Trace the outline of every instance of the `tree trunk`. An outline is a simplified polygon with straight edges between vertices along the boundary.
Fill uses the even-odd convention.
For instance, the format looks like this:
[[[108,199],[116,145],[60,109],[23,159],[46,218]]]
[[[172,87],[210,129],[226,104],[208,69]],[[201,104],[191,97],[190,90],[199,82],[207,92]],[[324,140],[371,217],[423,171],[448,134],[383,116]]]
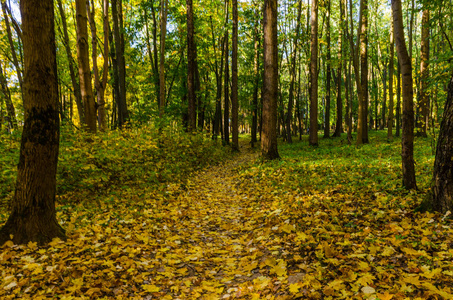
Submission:
[[[262,157],[267,160],[271,160],[279,158],[277,146],[277,108],[278,86],[278,51],[277,28],[277,0],[265,0],[264,7],[264,14],[263,18],[264,26],[264,68],[263,89],[262,104],[263,108],[262,115],[262,126],[261,145]]]
[[[331,49],[330,41],[331,43],[330,30],[330,10],[331,5],[330,4],[330,0],[327,0],[327,5],[326,28],[327,33],[326,34],[327,51],[326,81],[326,96],[325,100],[326,102],[325,111],[324,134],[323,138],[328,138],[330,135],[330,121],[331,99],[331,79],[332,75],[331,64]]]
[[[116,65],[118,84],[118,96],[117,100],[118,112],[118,124],[121,129],[129,120],[129,113],[127,108],[126,97],[126,88],[125,84],[126,72],[125,68],[124,47],[124,37],[122,27],[122,0],[112,0],[112,10],[113,28],[114,26],[113,34],[115,43]]]
[[[397,68],[397,97],[396,114],[395,119],[396,117],[396,131],[395,136],[398,137],[400,136],[401,118],[401,68],[398,59]]]
[[[394,30],[394,34],[396,41],[398,56],[401,68],[403,87],[403,116],[402,121],[403,125],[402,140],[402,159],[403,181],[403,186],[407,189],[417,189],[416,183],[413,152],[414,128],[413,92],[412,67],[410,58],[408,54],[404,37],[404,31],[402,17],[401,0],[392,0],[392,7]]]
[[[15,48],[10,24],[9,22],[9,18],[7,10],[6,2],[7,1],[3,0],[1,2],[4,18],[5,25],[6,29],[12,57],[13,63],[15,67],[19,83],[21,89],[22,99],[23,97],[23,86],[22,71],[20,67]]]
[[[188,55],[187,53],[188,61],[188,74],[187,78],[188,102],[188,130],[193,132],[196,128],[196,114],[195,75],[195,53],[194,32],[193,13],[193,9],[192,0],[186,0],[187,12],[187,33]]]
[[[216,106],[214,118],[213,129],[213,139],[217,139],[220,134],[221,120],[221,108],[222,86],[223,61],[224,41],[222,38],[221,49],[222,49],[221,54],[220,71],[219,68],[219,64],[217,54],[217,47],[215,41],[215,36],[213,24],[212,17],[210,19],[212,39],[215,60],[215,64],[216,88],[217,88],[216,93]]]
[[[251,145],[253,148],[256,142],[257,144],[258,115],[258,107],[259,73],[259,53],[260,41],[258,27],[258,22],[259,21],[255,20],[254,29],[254,85],[252,105],[252,117],[251,140]]]
[[[391,32],[390,32],[389,65],[389,108],[387,125],[388,125],[387,141],[390,142],[393,140],[393,121],[394,117],[393,112],[394,108],[394,104],[393,100],[394,96],[393,86],[394,68],[394,44],[393,23],[392,25]]]
[[[50,242],[54,238],[66,239],[65,232],[56,220],[55,202],[56,184],[56,177],[59,143],[58,85],[57,80],[56,50],[54,26],[53,0],[34,1],[28,0],[20,0],[20,7],[22,18],[25,80],[24,85],[24,118],[25,122],[23,130],[15,194],[12,204],[11,213],[7,221],[0,231],[0,245],[9,240],[12,235],[14,244],[25,244],[30,241],[35,242],[41,245]]]
[[[15,109],[14,105],[12,101],[11,94],[7,84],[6,75],[6,71],[4,75],[2,64],[0,61],[0,82],[1,90],[4,96],[6,107],[8,117],[8,121],[12,129],[17,129],[17,122]]]
[[[239,151],[238,134],[239,134],[238,121],[238,84],[238,15],[237,0],[232,0],[233,25],[232,32],[232,90],[231,94],[232,106],[232,149],[235,151]]]
[[[386,109],[387,95],[387,63],[385,60],[383,63],[382,80],[383,78],[383,88],[384,92],[382,106],[382,114],[381,118],[382,121],[380,125],[380,130],[384,130],[384,129],[386,125],[385,123],[386,119]]]
[[[85,118],[84,114],[83,107],[81,92],[79,83],[77,82],[73,59],[72,56],[72,51],[70,47],[69,40],[66,17],[62,4],[62,0],[58,0],[58,6],[62,22],[63,30],[63,41],[69,66],[69,71],[71,79],[72,86],[78,113],[79,115],[79,120],[81,127],[85,122]]]
[[[85,119],[86,128],[91,132],[96,133],[96,110],[92,87],[89,57],[88,32],[87,31],[87,12],[85,0],[76,0],[76,9],[77,31],[77,52],[79,67],[79,76],[82,99],[84,105]]]
[[[429,120],[429,97],[427,92],[429,75],[429,9],[423,10],[422,23],[421,50],[420,83],[420,100],[417,104],[418,108],[419,116],[417,124],[417,136],[427,137],[427,128]]]
[[[368,132],[368,104],[369,100],[368,93],[368,49],[367,45],[368,41],[368,0],[361,0],[361,21],[360,48],[360,56],[361,64],[360,71],[362,91],[361,113],[362,137],[362,143],[369,143]]]
[[[433,186],[433,192],[432,205],[433,209],[444,213],[453,209],[453,138],[453,76],[452,76],[449,83],[447,100],[446,101],[437,144],[435,161],[434,165]]]
[[[226,30],[225,35],[225,66],[224,73],[225,71],[224,78],[224,133],[224,138],[225,144],[229,144],[229,87],[229,34],[228,30],[229,14],[229,1],[225,0],[225,26]]]
[[[167,21],[168,0],[161,0],[161,25],[160,46],[160,50],[159,73],[159,114],[161,118],[164,113],[166,91],[165,70],[164,66],[165,58],[165,45]]]
[[[341,91],[342,81],[342,63],[343,41],[344,19],[344,0],[340,0],[340,25],[338,43],[339,44],[338,57],[337,81],[337,90],[336,113],[336,122],[335,131],[333,135],[335,137],[340,137],[343,130],[342,119],[343,121],[343,107]]]
[[[100,78],[99,74],[99,70],[97,62],[97,38],[95,18],[95,9],[93,0],[91,0],[91,8],[90,7],[90,1],[87,0],[87,4],[88,16],[89,21],[91,30],[92,46],[92,55],[94,75],[95,81],[94,80],[95,85],[97,100],[98,116],[99,128],[101,131],[105,131],[107,127],[106,119],[105,100],[104,94],[106,89],[108,70],[108,37],[109,31],[108,8],[109,4],[108,0],[104,0],[103,7],[103,18],[104,40],[104,62],[102,78]]]
[[[318,0],[313,0],[311,10],[311,17],[310,21],[311,27],[311,45],[310,49],[311,53],[310,66],[310,117],[309,140],[309,144],[313,146],[317,146],[318,144],[318,81]]]

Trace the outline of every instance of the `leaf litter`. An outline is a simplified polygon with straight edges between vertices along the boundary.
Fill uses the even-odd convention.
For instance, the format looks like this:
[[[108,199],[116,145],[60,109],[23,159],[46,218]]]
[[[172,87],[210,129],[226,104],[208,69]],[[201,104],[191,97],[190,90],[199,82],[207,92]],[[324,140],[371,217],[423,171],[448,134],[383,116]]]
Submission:
[[[56,296],[61,299],[349,299],[453,299],[453,232],[450,218],[437,214],[416,212],[412,210],[414,194],[410,193],[390,196],[383,192],[368,194],[344,192],[340,189],[326,189],[322,192],[301,191],[294,179],[289,165],[260,163],[256,153],[242,149],[242,153],[220,165],[207,168],[195,173],[184,183],[168,183],[165,189],[121,190],[94,205],[78,205],[58,210],[58,218],[67,231],[68,242],[56,239],[46,247],[38,247],[33,243],[21,246],[6,243],[0,254],[1,275],[0,294],[1,299],[45,299]]]

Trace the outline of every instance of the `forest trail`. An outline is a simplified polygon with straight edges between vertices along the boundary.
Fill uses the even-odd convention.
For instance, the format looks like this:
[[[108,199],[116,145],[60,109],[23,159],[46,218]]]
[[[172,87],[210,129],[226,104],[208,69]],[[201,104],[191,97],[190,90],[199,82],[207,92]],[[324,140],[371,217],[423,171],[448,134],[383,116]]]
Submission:
[[[241,187],[237,169],[256,159],[259,155],[248,146],[243,145],[240,152],[234,158],[219,166],[212,166],[197,173],[187,184],[187,191],[181,193],[175,201],[180,208],[181,215],[179,229],[175,234],[180,237],[176,243],[184,247],[179,248],[177,257],[184,262],[179,267],[187,271],[183,277],[178,279],[183,282],[180,299],[194,298],[209,299],[249,298],[253,296],[260,300],[264,294],[280,295],[289,294],[289,291],[279,290],[282,283],[277,280],[278,275],[286,281],[286,263],[278,257],[279,251],[272,252],[266,245],[273,243],[273,238],[259,233],[263,229],[262,208],[258,201],[259,193],[251,194]],[[269,273],[268,267],[274,268],[274,276],[268,277]],[[174,258],[174,254],[169,251],[169,255]],[[270,285],[273,280],[278,282]],[[273,289],[265,289],[269,286]]]

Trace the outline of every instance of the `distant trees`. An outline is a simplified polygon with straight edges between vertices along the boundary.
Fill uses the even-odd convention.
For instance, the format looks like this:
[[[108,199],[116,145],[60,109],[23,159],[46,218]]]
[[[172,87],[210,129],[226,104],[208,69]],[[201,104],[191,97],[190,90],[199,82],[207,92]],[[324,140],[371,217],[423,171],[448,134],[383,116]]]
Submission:
[[[65,232],[56,220],[55,202],[57,162],[59,146],[59,102],[57,77],[56,50],[54,27],[54,8],[52,0],[35,1],[31,0],[20,0],[20,6],[22,21],[24,60],[24,96],[25,122],[23,130],[15,194],[12,203],[12,208],[9,218],[0,231],[0,246],[12,237],[12,241],[17,244],[23,244],[30,241],[44,244],[57,237],[65,240]]]

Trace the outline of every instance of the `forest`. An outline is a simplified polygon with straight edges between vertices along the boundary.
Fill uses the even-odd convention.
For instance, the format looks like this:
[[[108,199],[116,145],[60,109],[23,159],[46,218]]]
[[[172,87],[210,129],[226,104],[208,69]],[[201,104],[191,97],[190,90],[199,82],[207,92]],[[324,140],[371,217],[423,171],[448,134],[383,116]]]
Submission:
[[[453,299],[453,44],[453,3],[448,0],[197,0],[0,0],[0,299]]]

